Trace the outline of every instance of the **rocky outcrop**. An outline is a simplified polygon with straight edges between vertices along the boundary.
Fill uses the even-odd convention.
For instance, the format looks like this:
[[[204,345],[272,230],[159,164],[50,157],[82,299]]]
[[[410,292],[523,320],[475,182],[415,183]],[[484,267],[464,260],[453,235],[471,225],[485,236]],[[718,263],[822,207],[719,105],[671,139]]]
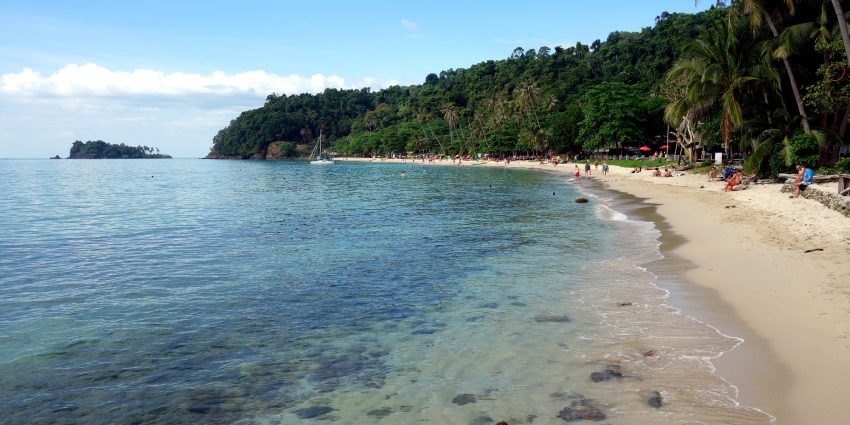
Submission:
[[[580,420],[600,421],[606,418],[605,414],[597,407],[593,405],[591,400],[583,398],[572,402],[570,406],[564,408],[555,416],[567,422],[582,421]]]
[[[805,198],[814,200],[821,203],[831,210],[837,211],[845,216],[850,217],[850,196],[842,196],[836,193],[831,193],[820,190],[814,187],[810,187],[802,191],[800,196]],[[794,179],[788,179],[781,189],[782,192],[794,193],[795,190]]]

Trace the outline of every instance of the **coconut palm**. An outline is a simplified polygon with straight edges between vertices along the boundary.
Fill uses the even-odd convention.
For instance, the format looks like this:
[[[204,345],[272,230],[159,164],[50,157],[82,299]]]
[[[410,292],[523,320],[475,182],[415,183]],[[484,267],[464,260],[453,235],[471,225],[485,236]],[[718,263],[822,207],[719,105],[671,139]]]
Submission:
[[[459,124],[459,119],[453,104],[448,103],[443,106],[442,111],[444,120],[448,123],[450,134],[450,140],[454,143],[454,129],[458,128]]]
[[[539,91],[533,83],[525,83],[519,86],[516,102],[518,109],[522,111],[523,113],[528,114],[529,108],[532,112],[538,129],[542,128],[537,113]]]
[[[726,151],[729,153],[732,134],[744,124],[742,97],[749,93],[754,93],[765,87],[775,92],[779,85],[779,76],[770,64],[769,50],[749,34],[742,19],[735,19],[731,26],[717,25],[694,41],[686,51],[686,56],[676,62],[666,76],[667,82],[685,81],[686,91],[682,97],[668,104],[665,110],[665,119],[672,124],[678,126],[685,117],[697,119],[719,102],[721,117],[720,129]]]
[[[836,15],[839,23],[839,27],[848,61],[848,66],[850,66],[850,35],[848,35],[848,30],[847,23],[845,17],[844,12],[839,0],[831,0]]]
[[[785,0],[781,2],[774,0],[741,0],[732,11],[742,13],[748,18],[749,26],[755,31],[761,29],[762,25],[766,23],[775,41],[781,37],[773,17],[781,16],[783,7],[792,15],[794,11],[794,0]],[[811,132],[802,97],[789,58],[789,54],[792,50],[787,43],[788,39],[786,36],[786,43],[781,44],[774,53],[774,57],[782,60],[799,113],[801,125],[806,134]],[[729,13],[729,19],[735,21],[734,13]],[[734,22],[729,23],[734,26]]]

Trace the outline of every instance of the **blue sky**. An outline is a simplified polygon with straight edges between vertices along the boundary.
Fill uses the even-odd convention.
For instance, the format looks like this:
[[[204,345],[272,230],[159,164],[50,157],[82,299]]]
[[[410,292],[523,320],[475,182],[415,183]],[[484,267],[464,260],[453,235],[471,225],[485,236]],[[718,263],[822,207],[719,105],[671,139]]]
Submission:
[[[506,58],[515,47],[567,46],[606,38],[611,31],[637,31],[652,24],[661,11],[694,13],[709,6],[708,0],[695,5],[692,0],[526,1],[521,2],[397,1],[334,2],[326,1],[285,2],[281,1],[204,2],[174,1],[119,2],[111,1],[0,1],[0,134],[0,158],[66,156],[73,140],[101,139],[110,142],[155,146],[177,157],[198,157],[207,154],[214,134],[242,111],[260,106],[268,93],[318,92],[327,87],[354,88],[368,85],[377,90],[391,84],[420,84],[428,73],[451,68],[464,68],[485,60]]]

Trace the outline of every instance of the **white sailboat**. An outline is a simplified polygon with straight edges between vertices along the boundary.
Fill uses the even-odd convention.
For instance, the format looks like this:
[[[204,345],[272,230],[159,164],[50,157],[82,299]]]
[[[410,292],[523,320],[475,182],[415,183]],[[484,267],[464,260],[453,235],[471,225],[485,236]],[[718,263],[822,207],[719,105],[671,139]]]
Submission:
[[[309,164],[316,165],[328,165],[334,163],[333,159],[329,157],[322,157],[322,133],[320,129],[320,134],[317,143],[311,152],[310,157],[314,157],[315,154],[315,160],[311,160]]]

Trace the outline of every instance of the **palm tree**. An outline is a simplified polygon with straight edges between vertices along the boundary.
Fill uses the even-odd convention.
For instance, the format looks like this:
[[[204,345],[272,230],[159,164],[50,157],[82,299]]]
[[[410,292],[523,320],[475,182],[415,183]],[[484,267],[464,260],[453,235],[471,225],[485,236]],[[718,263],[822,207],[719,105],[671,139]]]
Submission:
[[[766,23],[770,30],[774,40],[778,40],[780,36],[773,18],[775,16],[781,16],[781,11],[779,5],[775,0],[742,0],[738,5],[738,10],[742,13],[747,16],[751,28],[754,31],[761,29],[762,23]],[[774,56],[782,61],[788,77],[792,91],[798,110],[803,130],[807,135],[811,132],[804,105],[795,76],[788,58],[790,50],[787,45],[774,52]],[[784,0],[785,7],[792,13],[794,9],[794,0]],[[734,18],[733,13],[730,13],[730,24],[734,26]]]
[[[531,109],[538,129],[542,128],[537,114],[538,100],[538,96],[539,92],[533,83],[525,83],[520,86],[517,98],[516,99],[517,107],[526,114],[528,114],[528,110]]]
[[[453,130],[458,127],[459,123],[459,119],[457,114],[454,108],[454,104],[448,103],[443,106],[441,112],[443,112],[443,117],[447,123],[449,127],[450,134],[450,138],[452,142],[454,141]]]
[[[831,0],[834,9],[839,23],[839,27],[848,61],[848,66],[850,66],[850,35],[848,35],[848,29],[847,24],[843,10],[839,0]]]
[[[669,123],[678,126],[686,116],[697,119],[715,105],[719,103],[721,118],[720,128],[726,152],[730,154],[730,142],[732,133],[738,130],[744,123],[742,103],[742,98],[745,94],[755,92],[760,88],[767,87],[774,90],[779,87],[779,76],[770,64],[767,47],[748,34],[740,19],[735,19],[733,25],[717,25],[694,41],[686,52],[687,56],[676,62],[666,76],[667,81],[674,83],[680,79],[685,81],[686,91],[684,95],[670,103],[665,110],[665,118]]]

